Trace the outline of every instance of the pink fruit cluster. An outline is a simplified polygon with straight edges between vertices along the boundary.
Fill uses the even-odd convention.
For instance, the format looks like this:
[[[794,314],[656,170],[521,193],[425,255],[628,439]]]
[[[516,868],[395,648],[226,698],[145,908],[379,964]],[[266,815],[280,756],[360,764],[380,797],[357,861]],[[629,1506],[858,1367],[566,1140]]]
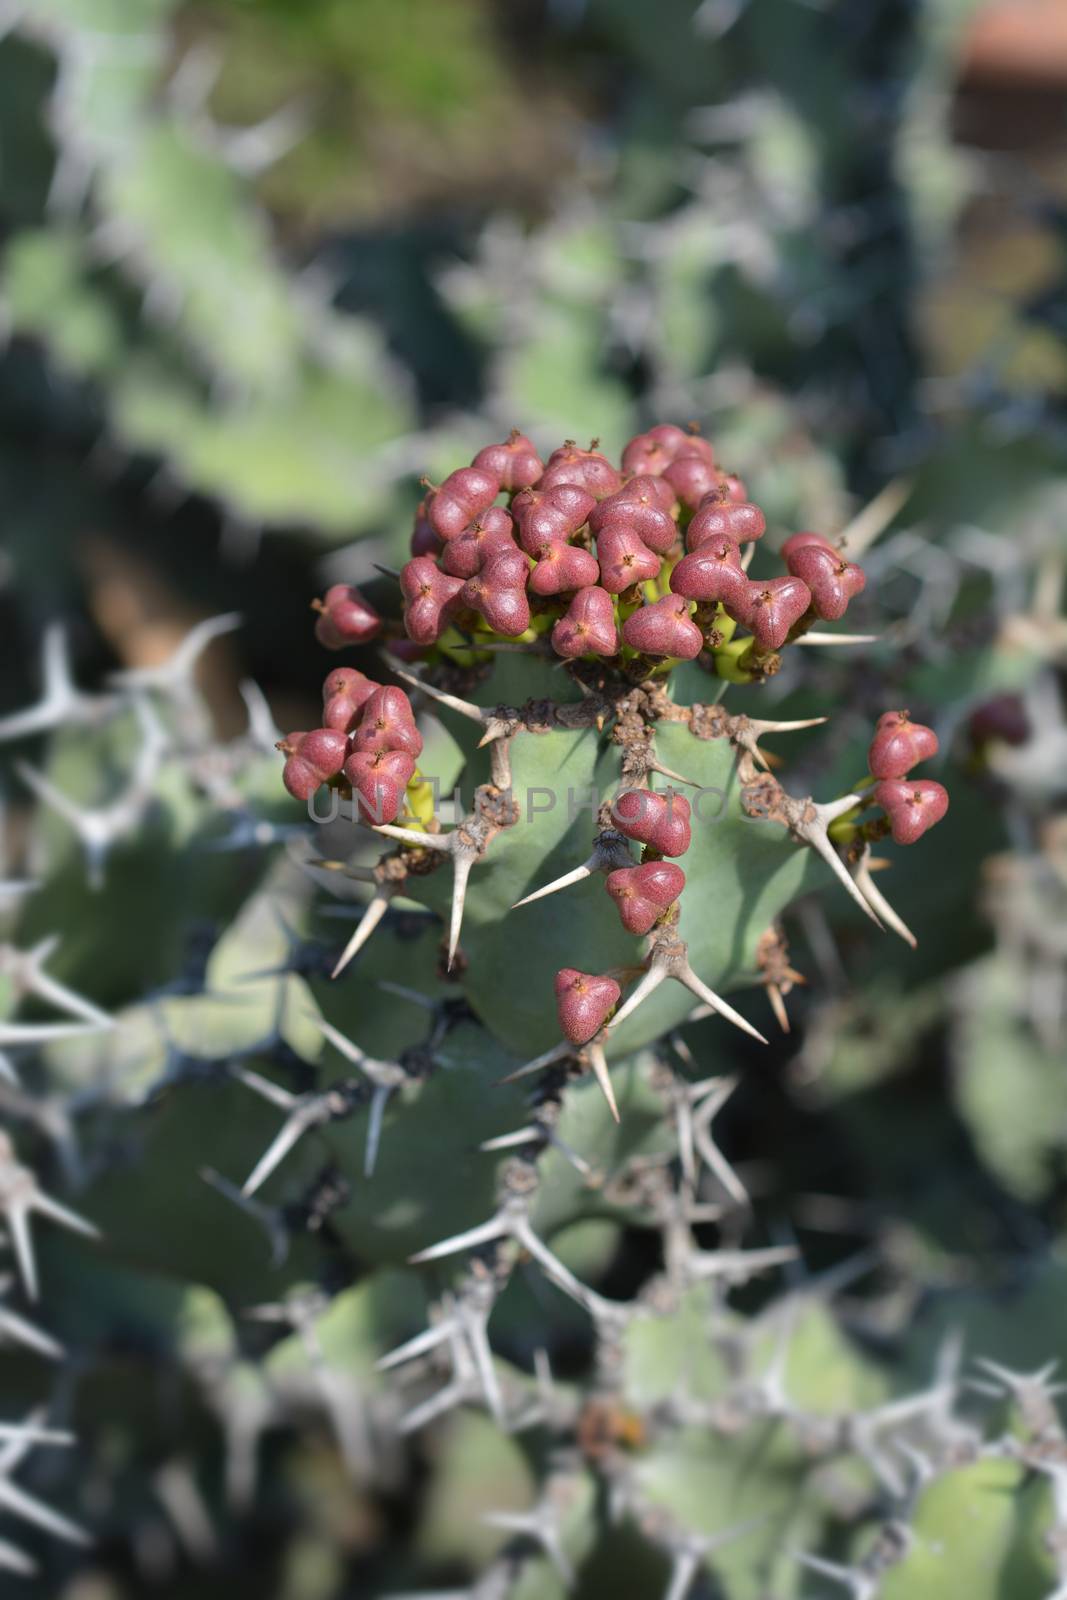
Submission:
[[[673,789],[664,793],[641,789],[622,791],[612,806],[612,824],[619,833],[645,847],[641,863],[609,872],[604,886],[615,903],[624,927],[633,935],[649,934],[682,893],[687,878],[680,867],[662,857],[683,855],[691,843],[691,819],[689,802]],[[557,973],[555,984],[558,1016],[563,1033],[573,1044],[584,1045],[599,1031],[619,1000],[620,987],[613,978],[566,968]]]
[[[321,784],[343,777],[351,789],[360,819],[373,824],[395,821],[402,805],[405,789],[414,774],[422,745],[408,697],[399,687],[380,685],[355,668],[339,667],[329,673],[323,683],[323,726],[310,731],[290,733],[277,746],[286,756],[282,779],[291,796],[306,803]]]
[[[950,798],[944,787],[932,779],[910,779],[911,768],[936,755],[939,745],[935,732],[924,724],[912,722],[906,710],[885,712],[879,719],[868,753],[869,771],[878,781],[873,788],[873,798],[886,814],[893,840],[900,844],[912,844],[946,815]]]
[[[487,446],[427,493],[418,510],[409,559],[401,575],[406,632],[415,646],[428,647],[454,622],[470,627],[478,616],[494,632],[513,638],[527,631],[533,612],[552,615],[551,644],[560,657],[616,656],[624,645],[648,657],[693,659],[707,642],[693,607],[719,602],[730,616],[748,628],[765,651],[779,648],[802,619],[837,619],[864,584],[864,574],[818,534],[797,534],[783,547],[789,575],[750,582],[741,559],[741,546],[762,536],[767,522],[739,479],[717,467],[711,446],[700,434],[664,423],[629,441],[617,469],[601,452],[566,442],[543,462],[529,439],[516,431],[505,442]],[[650,601],[637,587],[669,575],[671,593]]]

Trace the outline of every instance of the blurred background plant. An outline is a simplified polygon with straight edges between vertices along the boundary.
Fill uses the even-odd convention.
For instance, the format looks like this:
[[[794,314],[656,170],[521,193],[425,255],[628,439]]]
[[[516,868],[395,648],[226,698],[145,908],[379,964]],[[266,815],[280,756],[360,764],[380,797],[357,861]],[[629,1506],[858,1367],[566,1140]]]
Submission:
[[[860,665],[840,651],[765,685],[760,703],[787,717],[835,707],[830,732],[802,749],[799,778],[848,786],[871,712],[906,703],[939,729],[953,801],[952,837],[896,866],[893,903],[921,938],[918,951],[862,937],[844,904],[800,903],[787,927],[806,986],[789,999],[794,1031],[762,1055],[693,1027],[686,1048],[741,1080],[720,1127],[770,1239],[796,1241],[812,1274],[870,1247],[880,1267],[841,1311],[850,1343],[820,1320],[795,1361],[804,1392],[828,1369],[870,1403],[928,1380],[954,1331],[964,1353],[1028,1370],[1065,1354],[1062,1235],[1067,1215],[1067,874],[1063,473],[1067,385],[1067,28],[1056,0],[393,0],[0,0],[0,648],[4,714],[39,694],[42,638],[56,672],[62,631],[81,685],[159,668],[198,619],[241,613],[203,658],[200,686],[215,729],[182,716],[186,752],[214,759],[230,815],[290,824],[264,726],[310,726],[321,663],[308,626],[307,600],[336,578],[382,587],[374,567],[403,559],[420,485],[517,424],[544,446],[596,434],[611,453],[650,420],[696,418],[766,510],[774,542],[803,526],[834,533],[876,495],[889,526],[867,555],[877,643]],[[104,1535],[91,1551],[22,1533],[40,1566],[40,1593],[72,1600],[225,1593],[313,1599],[464,1587],[515,1531],[481,1518],[527,1507],[544,1468],[476,1411],[457,1411],[367,1468],[340,1383],[359,1384],[389,1411],[372,1360],[419,1325],[424,1296],[406,1274],[369,1269],[357,1223],[331,1282],[297,1239],[275,1277],[200,1169],[236,1174],[225,1131],[262,1109],[232,1083],[196,1142],[157,1122],[152,1149],[171,1166],[172,1215],[147,1207],[118,1261],[42,1237],[50,1331],[74,1352],[57,1394],[28,1354],[0,1352],[5,1417],[49,1401],[90,1440],[91,1471],[42,1451],[37,1490]],[[5,876],[46,874],[42,890],[4,902],[8,936],[20,950],[61,933],[51,970],[103,1008],[165,1011],[167,1048],[146,1067],[136,1022],[107,1064],[149,1097],[177,1054],[234,1055],[274,1029],[272,988],[206,1002],[190,972],[227,991],[237,974],[287,958],[266,894],[285,852],[199,850],[218,818],[177,774],[164,817],[124,838],[100,891],[87,884],[77,840],[5,766]],[[0,1089],[15,1139],[49,1187],[78,1186],[86,1060],[59,1048]],[[746,1515],[777,1516],[784,1465],[763,1463],[727,1515],[712,1509],[742,1470],[694,1456],[649,1467],[650,1498],[703,1500],[708,1532]],[[32,723],[13,752],[95,801],[139,737],[128,718],[43,741]],[[668,1566],[633,1530],[567,1547],[582,1595],[663,1593]],[[833,1574],[805,1573],[776,1534],[774,1554],[717,1567],[716,1592],[734,1597],[833,1593]],[[789,1540],[847,1564],[855,1485],[843,1480]],[[312,1277],[330,1309],[291,1328],[243,1313]],[[973,1579],[1017,1600],[1043,1594],[1041,1573],[1008,1578],[1008,1538]],[[563,1315],[552,1356],[566,1378],[590,1359],[582,1334]],[[412,1030],[380,1016],[362,1042],[388,1058]],[[606,1272],[610,1254],[590,1223],[572,1258]],[[527,1571],[525,1596],[554,1595],[552,1562]],[[112,1235],[108,1196],[91,1188],[86,1211]],[[948,1593],[913,1573],[909,1597]]]

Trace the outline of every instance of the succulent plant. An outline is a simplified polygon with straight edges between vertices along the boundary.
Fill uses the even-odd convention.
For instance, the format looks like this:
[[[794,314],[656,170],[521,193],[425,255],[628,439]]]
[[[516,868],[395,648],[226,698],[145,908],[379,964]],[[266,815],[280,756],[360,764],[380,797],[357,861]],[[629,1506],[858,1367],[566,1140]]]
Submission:
[[[693,1418],[662,1428],[629,1390],[630,1344],[691,1315],[702,1284],[744,1283],[789,1258],[791,1250],[738,1247],[747,1195],[709,1132],[728,1081],[693,1082],[664,1056],[664,1040],[698,1008],[760,1041],[761,1031],[723,992],[760,973],[781,1018],[790,981],[776,922],[792,899],[833,873],[875,921],[858,863],[873,828],[866,788],[824,801],[790,795],[771,773],[762,741],[800,726],[727,711],[720,698],[727,683],[765,683],[778,664],[732,602],[693,601],[669,588],[683,558],[689,512],[674,492],[639,494],[656,460],[628,481],[600,452],[563,445],[532,485],[532,452],[518,434],[431,490],[428,511],[440,544],[409,560],[395,602],[337,583],[317,605],[319,640],[332,650],[374,642],[379,672],[333,665],[322,682],[322,726],[278,737],[249,689],[250,732],[202,763],[202,719],[192,675],[199,652],[235,623],[229,615],[201,625],[169,664],[123,677],[98,700],[78,693],[50,643],[46,700],[0,725],[14,739],[58,723],[79,754],[121,735],[133,773],[124,796],[74,804],[62,764],[20,768],[24,781],[88,851],[101,918],[138,866],[144,820],[165,813],[183,902],[206,914],[195,858],[211,848],[218,807],[230,814],[220,842],[240,872],[215,876],[211,902],[232,926],[175,988],[162,964],[157,997],[131,1001],[123,948],[111,951],[112,977],[95,967],[93,993],[121,998],[116,1016],[12,944],[7,968],[22,987],[59,1010],[61,1020],[7,1024],[9,1046],[51,1049],[64,1098],[108,1061],[87,1145],[60,1145],[78,1209],[55,1197],[5,1143],[0,1200],[26,1293],[49,1295],[54,1243],[40,1271],[30,1216],[100,1239],[105,1273],[142,1270],[212,1287],[234,1312],[281,1293],[281,1325],[318,1327],[330,1300],[306,1302],[296,1287],[358,1258],[387,1270],[464,1255],[468,1263],[441,1288],[427,1330],[399,1343],[385,1368],[449,1356],[451,1377],[396,1416],[396,1390],[381,1382],[367,1392],[360,1445],[345,1422],[346,1456],[358,1473],[371,1472],[368,1439],[401,1436],[457,1404],[485,1404],[499,1425],[572,1430],[591,1470],[624,1468],[641,1525],[687,1569],[719,1549],[699,1523],[666,1533],[660,1494]],[[583,1397],[499,1361],[489,1335],[507,1309],[521,1256],[593,1320],[602,1379]],[[680,1204],[669,1278],[627,1304],[586,1285],[567,1235],[585,1225],[600,1184],[613,1230],[650,1207]],[[599,546],[615,531],[641,542],[655,574],[616,593],[582,581],[544,593],[527,549],[582,553],[599,576]],[[544,1509],[524,1524],[562,1577],[598,1537],[583,1474],[546,1482]],[[311,939],[311,879],[337,891],[365,883],[371,896],[340,953]],[[466,580],[443,570],[449,549],[480,519],[506,539]],[[206,1170],[207,1252],[192,1212],[167,1220],[173,1170]],[[262,786],[275,744],[284,756],[284,785],[320,824],[311,828]],[[701,1193],[701,1168],[728,1205],[720,1245],[698,1244],[692,1229],[719,1212]],[[269,865],[271,844],[291,831],[320,845],[299,866]],[[679,430],[672,462],[713,460],[706,440]],[[372,1015],[346,997],[368,985],[396,998]],[[249,1257],[244,1229],[265,1229],[275,1265]],[[387,928],[399,907],[411,925],[402,966]],[[635,644],[630,623],[670,612]],[[267,894],[286,896],[285,921],[270,917]],[[711,504],[730,493],[717,473]],[[256,889],[252,864],[275,888]],[[77,1526],[51,1520],[61,1540]]]
[[[116,453],[136,481],[148,456],[154,500],[205,494],[240,527],[376,540],[289,587],[319,604],[323,665],[323,697],[277,729],[253,685],[247,731],[216,736],[192,668],[231,615],[197,628],[178,658],[86,692],[75,684],[59,629],[45,636],[41,703],[0,720],[18,761],[10,770],[12,877],[0,883],[1,1355],[0,1567],[51,1596],[128,1599],[166,1587],[337,1600],[347,1594],[767,1600],[969,1594],[1048,1600],[1064,1587],[1063,1440],[1050,1361],[1067,1350],[1062,1274],[1063,1070],[1062,630],[1055,597],[1061,507],[1039,488],[1050,463],[1018,424],[1063,409],[1011,363],[1018,323],[978,370],[947,374],[908,330],[936,327],[953,209],[977,178],[944,129],[961,7],[869,7],[665,6],[655,29],[629,0],[589,7],[598,65],[626,38],[644,109],[640,139],[619,145],[618,202],[569,197],[530,224],[496,216],[441,280],[447,306],[488,354],[480,412],[413,435],[413,393],[376,334],[283,260],[258,184],[196,90],[203,77],[170,0],[50,0],[14,8],[3,82],[35,98],[54,143],[5,234],[0,293],[15,343],[6,378],[21,417],[27,335],[49,355],[49,436],[78,461],[74,504]],[[19,579],[34,558],[24,634],[55,606],[53,560],[14,450],[3,457]],[[720,103],[683,113],[705,148],[649,158],[658,82]],[[220,582],[285,656],[260,571],[221,563]],[[841,542],[846,496],[888,472],[912,479],[907,525],[871,549],[909,487],[893,482]],[[430,471],[398,591],[371,564],[405,559],[392,483]],[[686,426],[647,424],[659,413],[713,416],[713,444]],[[915,840],[947,807],[954,850]],[[955,412],[975,390],[998,432]],[[917,47],[906,70],[893,46],[898,23]]]

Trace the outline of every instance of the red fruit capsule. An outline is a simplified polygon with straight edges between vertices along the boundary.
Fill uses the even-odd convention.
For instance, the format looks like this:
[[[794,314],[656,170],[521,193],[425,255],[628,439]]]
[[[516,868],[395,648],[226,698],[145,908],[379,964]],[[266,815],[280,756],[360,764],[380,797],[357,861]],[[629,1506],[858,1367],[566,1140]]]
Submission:
[[[929,726],[912,722],[907,711],[894,711],[883,714],[878,721],[868,754],[869,771],[879,780],[903,778],[915,765],[936,755],[940,744],[936,734]]]
[[[641,935],[648,933],[665,911],[679,896],[685,885],[685,873],[672,862],[656,861],[616,870],[606,876],[605,887],[615,902],[624,926],[631,933]]]
[[[850,600],[864,589],[867,577],[860,567],[845,560],[838,551],[812,544],[791,550],[788,560],[788,567],[791,574],[803,580],[811,591],[813,608],[818,616],[825,620],[837,620],[845,614]]]
[[[714,464],[714,452],[711,443],[699,430],[695,424],[691,424],[684,431],[685,442],[683,447],[678,450],[676,460],[688,455],[700,456],[710,464]]]
[[[828,550],[834,554],[838,554],[837,546],[823,535],[809,531],[803,531],[790,536],[782,545],[779,553],[788,566],[792,556],[798,550],[811,547],[822,548]]]
[[[742,568],[739,546],[730,539],[724,538],[717,541],[709,541],[682,559],[673,570],[670,581],[671,590],[687,599],[703,603],[722,601],[731,613],[747,604],[748,579]]]
[[[579,485],[563,483],[544,489],[524,489],[513,499],[512,510],[519,528],[519,542],[530,555],[537,557],[545,544],[555,540],[568,540],[584,525],[596,504],[595,497]]]
[[[283,771],[283,783],[290,794],[298,800],[306,801],[313,795],[320,785],[341,771],[349,744],[344,731],[330,728],[319,729],[291,733],[278,743],[277,748],[287,756]]]
[[[511,492],[536,484],[543,471],[543,464],[535,448],[529,439],[517,430],[513,430],[504,443],[487,445],[473,458],[472,466],[486,472],[497,479],[502,489]]]
[[[465,583],[460,598],[461,604],[478,612],[493,631],[513,638],[529,628],[530,612],[526,591],[529,563],[522,551],[516,547],[512,550],[499,551],[487,560],[480,573]]]
[[[739,504],[748,502],[748,495],[746,485],[743,479],[734,474],[724,473],[722,477],[722,484],[730,501]]]
[[[598,535],[597,544],[601,586],[610,593],[619,594],[635,584],[656,578],[660,572],[661,562],[658,556],[647,547],[637,533],[631,529],[609,526]]]
[[[327,590],[323,600],[314,602],[319,614],[315,626],[316,637],[326,649],[339,649],[368,642],[381,631],[381,618],[353,585],[337,584]]]
[[[390,652],[401,662],[418,664],[422,659],[423,646],[416,645],[412,640],[405,638],[395,638],[390,641]]]
[[[651,491],[651,486],[660,484],[663,480],[635,478],[631,480],[616,493],[602,501],[590,516],[590,525],[597,535],[609,528],[628,529],[636,534],[648,548],[661,555],[670,551],[679,537],[676,522]]]
[[[355,752],[344,763],[344,774],[352,785],[358,819],[371,825],[394,822],[401,808],[405,788],[415,771],[415,758],[406,751],[396,749]]]
[[[657,422],[656,427],[650,427],[646,434],[636,434],[622,452],[622,471],[627,472],[645,472],[653,477],[659,477],[675,458],[684,454],[704,454],[705,458],[712,459],[712,446],[698,434],[691,434],[681,427],[675,427],[672,422]]]
[[[647,655],[683,659],[694,659],[705,645],[700,629],[692,620],[689,613],[689,602],[680,596],[672,594],[654,602],[647,603],[628,617],[623,625],[623,638],[627,644]]]
[[[755,540],[761,537],[766,527],[765,515],[757,505],[747,502],[738,505],[714,496],[704,498],[692,517],[686,532],[686,543],[688,550],[695,551],[707,543],[727,538],[738,544]]]
[[[721,493],[717,473],[710,456],[710,449],[708,455],[693,453],[681,454],[665,468],[662,475],[675,492],[682,503],[695,511],[706,496]]]
[[[607,458],[594,449],[582,450],[571,440],[550,455],[539,485],[540,489],[548,489],[560,484],[578,485],[600,500],[615,493],[621,485],[620,474]]]
[[[428,497],[424,497],[417,508],[413,530],[410,542],[410,551],[412,556],[436,555],[442,549],[442,543],[429,521],[428,506]]]
[[[650,474],[638,474],[626,480],[615,498],[639,499],[644,502],[655,506],[676,520],[679,509],[678,498],[671,486],[661,477]]]
[[[431,645],[439,636],[463,586],[461,579],[442,573],[430,556],[411,558],[401,570],[400,581],[404,602],[404,625],[409,638],[419,645]]]
[[[679,856],[688,850],[691,840],[690,807],[684,796],[672,789],[664,792],[639,789],[622,792],[614,802],[610,811],[616,828],[628,838],[647,845],[666,856]]]
[[[1016,747],[1026,744],[1032,736],[1032,728],[1023,700],[1015,693],[1003,693],[989,698],[976,707],[968,719],[968,731],[974,744],[980,746],[992,741],[1000,741]]]
[[[619,984],[610,977],[584,973],[576,969],[564,968],[557,972],[554,983],[559,1022],[565,1037],[575,1044],[582,1045],[594,1037],[618,1002],[621,992]]]
[[[610,596],[603,587],[593,586],[581,590],[575,595],[567,611],[554,625],[551,637],[552,647],[558,655],[566,659],[574,659],[586,654],[613,656],[618,652],[619,644],[613,604]]]
[[[945,816],[949,805],[949,795],[942,785],[932,780],[924,779],[915,780],[901,778],[883,780],[874,786],[873,798],[884,810],[890,823],[892,837],[895,842],[904,845],[912,844]]]
[[[801,579],[790,576],[749,583],[743,608],[737,614],[737,619],[749,627],[759,645],[766,650],[777,650],[784,644],[792,627],[810,609],[811,593]],[[735,612],[727,605],[731,615]]]
[[[542,547],[541,555],[529,579],[529,592],[542,596],[549,596],[595,585],[599,576],[599,567],[595,556],[585,549],[559,541],[553,541]]]
[[[444,571],[455,577],[467,579],[479,572],[487,559],[498,551],[515,548],[513,518],[503,507],[492,506],[473,521],[459,534],[449,539],[444,546],[441,562]]]
[[[416,727],[410,702],[404,691],[394,686],[385,686],[375,690],[366,703],[354,737],[355,751],[403,751],[416,759],[421,752],[423,741]]]
[[[499,491],[499,480],[492,474],[478,467],[466,467],[452,472],[439,487],[430,491],[427,497],[429,522],[439,537],[444,540],[457,535],[472,521],[492,505]]]
[[[347,733],[354,727],[366,701],[379,685],[357,669],[346,667],[339,667],[331,671],[324,680],[322,689],[323,705],[323,725],[327,728]]]
[[[358,786],[367,774],[384,774],[402,789],[406,787],[416,771],[416,759],[407,751],[396,749],[357,751],[349,756],[344,765],[344,774],[354,786]]]

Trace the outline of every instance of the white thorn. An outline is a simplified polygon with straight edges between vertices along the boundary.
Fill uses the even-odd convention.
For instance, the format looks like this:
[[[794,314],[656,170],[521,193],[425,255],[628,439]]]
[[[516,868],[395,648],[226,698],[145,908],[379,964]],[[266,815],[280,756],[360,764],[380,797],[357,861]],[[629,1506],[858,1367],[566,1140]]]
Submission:
[[[481,1386],[491,1414],[498,1423],[504,1420],[504,1405],[493,1361],[487,1333],[487,1314],[466,1310],[460,1305],[460,1320]]]
[[[769,1041],[738,1012],[720,997],[695,974],[687,962],[676,974],[679,980],[696,996],[720,1015],[747,1034],[765,1045]]]
[[[813,847],[830,868],[851,897],[860,907],[868,918],[881,930],[882,923],[857,886],[828,834],[821,820],[798,831],[806,843]]]
[[[792,642],[797,644],[811,646],[848,646],[877,643],[881,636],[873,634],[841,634],[813,631],[802,635]]]
[[[110,1029],[115,1026],[114,1020],[106,1012],[44,971],[44,964],[54,952],[60,942],[57,935],[41,941],[29,951],[20,951],[9,945],[0,947],[0,973],[7,973],[17,988],[101,1030]]]
[[[350,1040],[335,1027],[317,1015],[309,1014],[309,1018],[324,1036],[349,1062],[362,1070],[366,1069],[367,1058],[359,1046]]]
[[[807,719],[779,722],[760,719],[750,719],[750,725],[756,732],[757,737],[761,737],[767,734],[803,730],[822,725],[829,721],[828,717],[823,716]]]
[[[720,1549],[766,1521],[766,1517],[754,1517],[710,1535],[690,1535],[684,1538],[679,1547],[674,1550],[670,1584],[664,1600],[685,1600],[702,1562]]]
[[[76,1442],[75,1435],[69,1432],[41,1427],[32,1421],[27,1423],[0,1423],[0,1440],[11,1442],[16,1440],[25,1442],[30,1445],[39,1444],[50,1444],[60,1446],[73,1446]]]
[[[481,708],[461,698],[440,690],[404,668],[391,656],[386,654],[386,662],[394,675],[416,688],[437,702],[482,725],[487,719],[487,713]]]
[[[692,780],[662,764],[657,758],[649,764],[648,771],[655,773],[668,779],[695,788],[701,788],[702,784],[696,780]]]
[[[454,855],[453,868],[453,879],[447,952],[447,971],[452,970],[459,942],[468,882],[476,856],[468,851],[455,851]]]
[[[917,939],[875,884],[869,868],[870,846],[866,845],[863,854],[854,869],[854,881],[871,908],[886,926],[896,933],[914,950],[917,946]]]
[[[750,1202],[748,1195],[732,1167],[718,1148],[711,1134],[711,1123],[733,1094],[739,1080],[733,1076],[709,1079],[704,1083],[691,1086],[686,1097],[691,1106],[691,1135],[694,1146],[701,1159],[734,1201],[741,1206],[748,1206]]]
[[[537,1057],[526,1063],[519,1068],[497,1080],[498,1084],[507,1084],[555,1064],[562,1060],[572,1057],[577,1054],[577,1048],[567,1041],[562,1041]]]
[[[396,1063],[379,1061],[369,1056],[331,1024],[312,1013],[308,1013],[309,1018],[329,1042],[376,1087],[397,1088],[404,1079],[403,1069]]]
[[[509,1133],[490,1138],[479,1144],[479,1150],[486,1153],[517,1147],[530,1143],[547,1141],[547,1131],[538,1125],[530,1125]]]
[[[532,1513],[522,1514],[518,1513],[496,1512],[482,1513],[482,1520],[489,1525],[511,1532],[526,1535],[540,1546],[568,1590],[573,1587],[575,1580],[574,1568],[563,1551],[558,1528],[544,1514],[539,1506]]]
[[[849,1568],[816,1556],[794,1551],[794,1559],[811,1571],[847,1587],[852,1596],[852,1600],[876,1600],[879,1585],[876,1579],[856,1568]]]
[[[688,1269],[696,1279],[722,1278],[744,1284],[755,1272],[761,1272],[797,1259],[799,1253],[795,1246],[772,1246],[760,1249],[744,1250],[720,1250],[694,1253],[689,1260]]]
[[[238,686],[248,714],[248,724],[246,735],[256,749],[268,754],[272,754],[283,733],[275,724],[268,700],[260,686],[255,680],[245,679]]]
[[[701,1563],[700,1557],[693,1548],[676,1551],[673,1558],[669,1583],[664,1600],[686,1600]]]
[[[243,1185],[241,1192],[246,1199],[253,1196],[284,1158],[295,1146],[309,1127],[307,1119],[296,1112],[286,1121]]]
[[[39,1570],[38,1566],[30,1557],[6,1540],[0,1540],[0,1570],[7,1570],[24,1577],[31,1577],[36,1575]]]
[[[83,1037],[107,1031],[98,1025],[85,1022],[69,1023],[25,1023],[0,1021],[0,1049]],[[108,1031],[115,1025],[109,1018]]]
[[[402,1436],[417,1431],[440,1415],[470,1399],[469,1385],[463,1381],[456,1380],[447,1385],[437,1393],[404,1415],[397,1424],[397,1430]]]
[[[14,1484],[7,1477],[0,1477],[0,1507],[36,1526],[53,1537],[74,1545],[85,1546],[92,1542],[87,1532]]]
[[[615,1123],[621,1121],[603,1047],[599,1042],[594,1042],[584,1047],[591,1069],[607,1103]]]
[[[64,1355],[64,1348],[36,1325],[0,1305],[0,1339],[21,1344],[48,1359],[61,1360]]]
[[[242,1211],[263,1229],[269,1241],[271,1264],[277,1267],[282,1266],[287,1258],[289,1247],[289,1237],[283,1215],[278,1209],[246,1197],[238,1187],[212,1168],[200,1168],[200,1178]]]
[[[32,1302],[36,1302],[40,1296],[32,1237],[29,1222],[29,1208],[20,1204],[7,1206],[3,1214],[19,1273],[27,1298]]]
[[[861,803],[867,797],[863,794],[858,792],[851,792],[833,801],[816,805],[815,809],[822,824],[827,827]]]
[[[391,993],[429,1012],[436,1012],[439,1002],[427,995],[388,979],[378,979],[376,986],[386,992]]]
[[[375,1365],[377,1371],[386,1371],[429,1352],[452,1337],[455,1326],[454,1320],[450,1318],[433,1325],[396,1348],[378,1360]]]
[[[505,1221],[499,1215],[488,1221],[424,1249],[410,1256],[409,1263],[417,1264],[442,1258],[459,1251],[480,1246],[505,1236],[508,1230]]]
[[[367,942],[380,923],[390,903],[391,895],[379,890],[370,900],[361,919],[331,973],[331,978],[336,979]]]
[[[248,1087],[275,1106],[287,1113],[292,1111],[298,1104],[298,1097],[287,1089],[251,1069],[239,1066],[231,1068],[232,1074]]]
[[[70,1231],[90,1239],[97,1240],[101,1239],[102,1235],[99,1229],[89,1221],[38,1189],[34,1194],[32,1202],[32,1209]]]
[[[69,720],[79,720],[95,702],[75,688],[70,671],[65,632],[60,625],[51,625],[46,629],[42,650],[42,696],[34,706],[0,719],[0,742],[26,737],[33,734],[48,731]]]
[[[190,629],[167,661],[151,667],[126,669],[112,675],[111,681],[127,687],[152,688],[170,693],[188,683],[199,656],[214,639],[238,628],[243,620],[240,613],[230,612],[203,620]]]
[[[510,909],[514,910],[552,894],[592,876],[597,869],[597,858],[595,854],[583,864],[524,897],[512,905]]]
[[[693,1136],[691,1100],[688,1095],[684,1093],[676,1097],[675,1110],[676,1133],[679,1156],[683,1177],[691,1189],[695,1190],[697,1181],[697,1170]]]
[[[364,1162],[364,1176],[370,1179],[375,1169],[380,1142],[384,1113],[392,1088],[388,1086],[379,1084],[374,1089],[370,1102]]]
[[[889,482],[847,525],[840,536],[849,559],[856,559],[874,542],[889,524],[910,496],[913,488],[912,479],[898,478]]]
[[[648,996],[652,994],[669,975],[666,967],[661,965],[653,965],[646,972],[634,990],[610,1020],[607,1029],[614,1030],[630,1016]]]
[[[549,1145],[560,1154],[583,1178],[591,1178],[594,1169],[591,1164],[581,1156],[564,1140],[553,1129],[545,1129]]]
[[[534,1231],[527,1217],[520,1214],[512,1224],[511,1231],[516,1241],[539,1263],[551,1281],[592,1315],[622,1310],[620,1306],[614,1306],[585,1285],[556,1257],[544,1242]]]
[[[441,834],[433,834],[397,826],[392,824],[377,824],[371,831],[414,846],[451,854],[454,848],[452,843],[453,833]]]

